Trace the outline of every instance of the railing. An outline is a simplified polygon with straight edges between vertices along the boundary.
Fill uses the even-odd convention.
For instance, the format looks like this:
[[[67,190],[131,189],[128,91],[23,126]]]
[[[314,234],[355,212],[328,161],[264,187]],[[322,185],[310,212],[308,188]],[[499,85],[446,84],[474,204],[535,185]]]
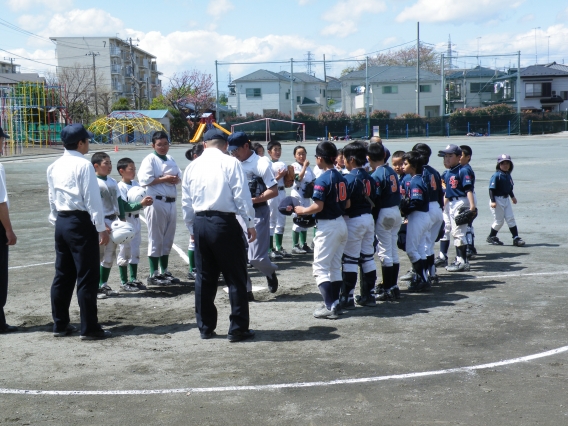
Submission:
[[[122,83],[118,82],[113,82],[112,86],[112,90],[115,91],[122,92]]]
[[[110,55],[113,56],[121,56],[121,52],[120,48],[116,47],[111,47],[110,50]]]
[[[121,72],[121,66],[117,64],[111,64],[111,73],[116,74],[120,74]]]

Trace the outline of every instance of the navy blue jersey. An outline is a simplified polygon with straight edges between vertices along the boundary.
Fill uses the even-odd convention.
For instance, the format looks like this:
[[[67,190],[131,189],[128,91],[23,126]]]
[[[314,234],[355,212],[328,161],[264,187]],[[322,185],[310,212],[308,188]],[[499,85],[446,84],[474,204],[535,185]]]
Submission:
[[[435,169],[428,165],[424,165],[422,176],[425,184],[428,189],[430,203],[437,200],[441,208],[443,208],[443,204],[444,192],[442,188],[441,182],[441,178],[439,174]]]
[[[514,197],[513,191],[514,183],[510,173],[499,170],[497,170],[490,179],[489,185],[490,195],[493,195],[492,201],[494,201],[494,196],[507,197],[509,196]]]
[[[447,169],[443,171],[440,177],[443,184],[442,186],[442,190],[444,194],[444,196],[446,191],[445,184],[445,178],[448,171]]]
[[[392,168],[387,165],[383,165],[376,169],[371,176],[375,182],[376,205],[380,208],[398,207],[400,205],[401,195],[399,185],[399,180],[397,175]]]
[[[429,212],[429,198],[428,189],[426,185],[423,180],[422,175],[417,174],[411,177],[408,182],[407,197],[405,197],[410,199],[410,203],[406,213],[409,213],[414,211]]]
[[[363,214],[371,214],[372,210],[372,206],[369,200],[375,198],[375,181],[363,168],[356,168],[351,170],[348,174],[344,174],[343,176],[347,183],[347,191],[350,195],[350,207],[345,212],[350,218],[359,216]]]
[[[466,193],[473,191],[472,178],[470,175],[468,168],[464,168],[458,164],[451,169],[447,170],[445,177],[446,190],[445,195],[446,198],[461,197],[466,197]]]
[[[323,210],[319,212],[315,215],[316,219],[334,219],[345,214],[345,208],[346,202],[350,195],[347,189],[347,183],[342,174],[333,168],[323,172],[315,181],[314,193],[312,197],[313,201],[321,201],[324,203]]]
[[[467,164],[462,166],[462,168],[466,169],[471,179],[471,183],[472,187],[471,189],[474,193],[475,191],[475,174],[470,164],[470,163]]]
[[[403,198],[407,196],[407,192],[409,187],[412,176],[408,174],[405,174],[399,181],[401,198],[402,197]]]

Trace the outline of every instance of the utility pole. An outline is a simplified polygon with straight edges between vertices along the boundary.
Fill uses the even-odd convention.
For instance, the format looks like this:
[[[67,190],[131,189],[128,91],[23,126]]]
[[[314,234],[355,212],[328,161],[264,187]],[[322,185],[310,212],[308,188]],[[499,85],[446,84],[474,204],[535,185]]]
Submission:
[[[365,61],[365,94],[364,94],[366,102],[365,102],[366,124],[366,136],[370,138],[370,124],[369,101],[369,88],[368,65],[368,56],[366,56]]]
[[[325,54],[323,54],[323,69],[325,86],[325,90],[324,103],[325,101],[324,107],[324,111],[327,112],[328,111],[327,92],[328,92],[327,87],[326,65],[326,63]]]
[[[417,53],[416,60],[417,58],[416,67],[416,81],[417,79],[416,88],[416,114],[420,116],[420,35],[419,22],[417,22]]]
[[[96,65],[95,58],[100,55],[97,51],[97,53],[91,51],[91,52],[87,53],[86,56],[92,56],[93,62],[92,70],[93,74],[94,90],[95,113],[97,117],[98,115],[98,99],[97,95],[96,74]]]
[[[4,60],[9,60],[11,65],[11,67],[10,65],[11,71],[12,73],[16,73],[15,70],[13,63],[13,60],[14,62],[15,58],[10,58],[10,57],[8,58],[4,57]]]
[[[536,27],[532,29],[534,29],[535,47],[535,65],[539,64],[538,63],[537,45],[537,29],[539,29],[542,27]]]
[[[130,59],[131,65],[131,69],[130,71],[132,83],[132,89],[131,87],[132,95],[132,100],[134,108],[137,108],[136,103],[136,95],[135,86],[137,85],[137,81],[135,77],[134,57],[132,49],[132,37],[127,40],[129,43]]]
[[[294,81],[293,72],[293,58],[291,58],[290,61],[291,70],[290,77],[290,92],[291,112],[291,121],[294,121],[294,92],[293,79]]]
[[[218,62],[219,61],[215,60],[215,71],[216,89],[215,106],[216,122],[218,123],[220,122],[219,107],[219,89],[218,82],[219,84],[218,75]]]

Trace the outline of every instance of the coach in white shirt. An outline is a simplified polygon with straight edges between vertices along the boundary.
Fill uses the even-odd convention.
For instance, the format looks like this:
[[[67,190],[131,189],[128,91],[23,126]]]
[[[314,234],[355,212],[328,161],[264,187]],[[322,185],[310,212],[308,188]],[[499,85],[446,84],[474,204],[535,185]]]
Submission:
[[[89,150],[90,135],[81,124],[72,124],[64,128],[61,133],[61,139],[65,148],[64,155],[48,167],[47,174],[50,209],[49,221],[55,225],[56,272],[51,289],[52,312],[54,324],[53,332],[55,337],[63,337],[77,330],[70,325],[69,308],[76,282],[81,322],[80,334],[82,340],[104,339],[112,334],[99,325],[97,315],[97,293],[100,275],[99,260],[99,245],[108,244],[109,236],[104,221],[102,201],[93,166],[84,156]]]
[[[214,303],[218,284],[219,275],[221,271],[228,286],[231,308],[230,325],[228,335],[229,341],[234,342],[254,337],[254,331],[249,328],[249,309],[246,286],[247,274],[245,242],[242,229],[236,218],[237,214],[241,216],[246,225],[249,242],[255,241],[256,235],[254,224],[254,211],[246,179],[239,161],[225,154],[228,145],[225,134],[217,130],[210,130],[204,135],[205,149],[202,155],[191,163],[184,172],[182,183],[182,207],[184,220],[187,227],[194,234],[195,248],[195,260],[197,272],[195,287],[195,301],[196,319],[202,340],[214,337],[217,324],[217,310]]]

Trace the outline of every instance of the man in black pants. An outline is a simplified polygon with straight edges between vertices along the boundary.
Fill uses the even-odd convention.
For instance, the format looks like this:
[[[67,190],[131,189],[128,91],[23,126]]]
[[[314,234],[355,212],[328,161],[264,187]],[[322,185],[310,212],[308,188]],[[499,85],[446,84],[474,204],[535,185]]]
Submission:
[[[50,214],[49,219],[55,226],[56,271],[51,290],[52,313],[54,324],[53,333],[55,337],[62,337],[77,331],[76,327],[70,325],[69,308],[75,285],[77,283],[77,297],[80,309],[81,325],[81,340],[94,340],[108,338],[112,333],[102,329],[98,322],[97,311],[97,294],[100,276],[99,261],[99,245],[106,245],[110,238],[105,224],[101,197],[94,169],[89,161],[83,157],[89,150],[90,135],[81,124],[72,124],[62,129],[61,136],[65,149],[63,156],[50,165],[47,171],[47,177],[49,189]]]
[[[237,159],[225,154],[227,147],[226,135],[217,130],[210,130],[204,135],[205,149],[202,155],[191,163],[185,170],[182,183],[182,205],[184,220],[195,240],[195,260],[197,272],[195,287],[195,300],[196,320],[202,339],[210,339],[216,335],[217,311],[214,302],[217,290],[219,274],[222,272],[229,291],[231,310],[228,340],[234,342],[252,338],[255,334],[254,330],[249,329],[249,310],[246,285],[247,275],[245,242],[243,238],[243,231],[236,218],[236,213],[242,217],[246,225],[249,242],[255,241],[256,235],[254,224],[254,211],[247,181],[240,163]]]
[[[0,334],[8,333],[17,331],[18,327],[7,325],[5,315],[3,309],[7,301],[8,285],[8,262],[9,246],[16,244],[17,238],[12,229],[9,213],[9,204],[4,167],[0,163]],[[6,136],[0,126],[0,149],[3,145]]]

